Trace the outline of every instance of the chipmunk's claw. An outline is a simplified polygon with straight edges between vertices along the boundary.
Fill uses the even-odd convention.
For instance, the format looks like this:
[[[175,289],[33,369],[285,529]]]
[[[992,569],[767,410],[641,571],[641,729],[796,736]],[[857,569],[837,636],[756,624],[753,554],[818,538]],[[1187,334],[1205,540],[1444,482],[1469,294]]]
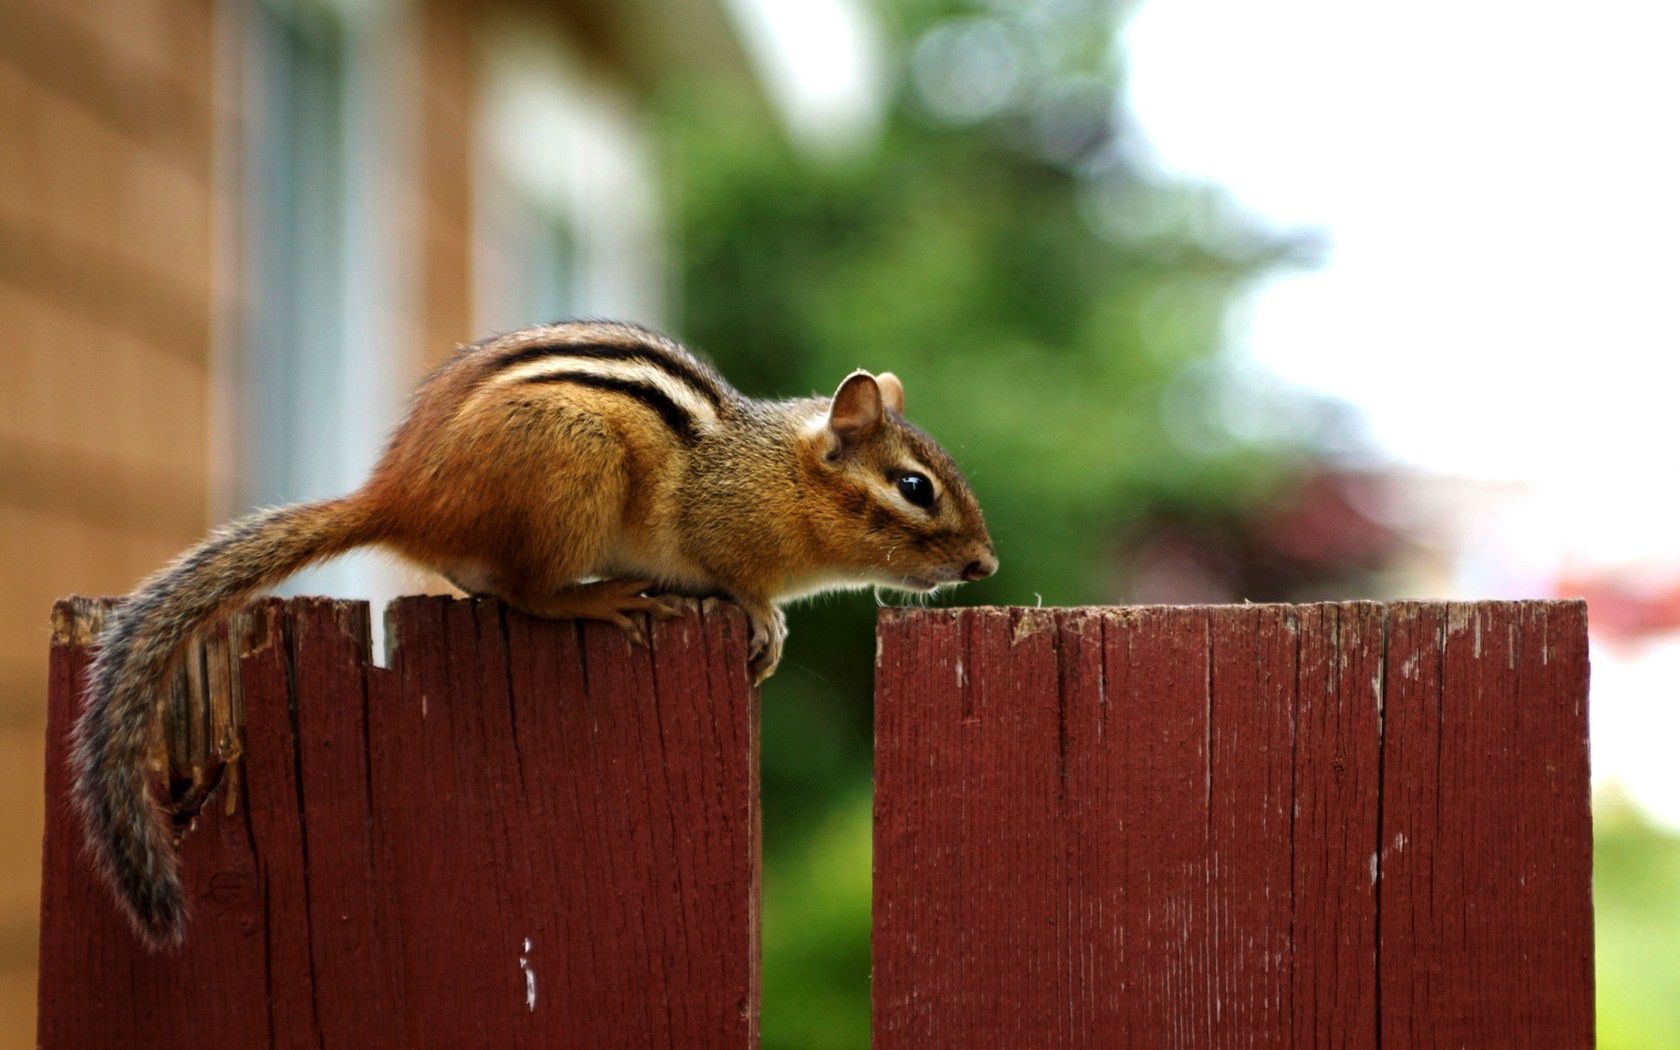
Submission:
[[[654,587],[654,581],[635,579],[610,579],[570,587],[542,601],[521,603],[524,610],[543,617],[591,619],[616,625],[635,645],[648,645],[646,632],[636,614],[646,614],[654,620],[668,620],[682,615],[685,610],[678,599],[642,593]]]
[[[638,610],[645,612],[657,621],[665,621],[682,617],[688,609],[682,599],[657,595],[644,595],[639,597]]]
[[[751,629],[748,670],[753,686],[760,685],[773,674],[778,667],[787,633],[785,617],[779,609],[772,609],[762,613],[749,610]]]
[[[641,593],[653,587],[652,581],[615,581],[622,585],[622,592],[617,594],[612,622],[619,626],[634,644],[644,646],[650,643],[639,619],[632,618],[632,614],[640,613],[645,614],[653,621],[666,621],[682,616],[685,610],[679,599]]]

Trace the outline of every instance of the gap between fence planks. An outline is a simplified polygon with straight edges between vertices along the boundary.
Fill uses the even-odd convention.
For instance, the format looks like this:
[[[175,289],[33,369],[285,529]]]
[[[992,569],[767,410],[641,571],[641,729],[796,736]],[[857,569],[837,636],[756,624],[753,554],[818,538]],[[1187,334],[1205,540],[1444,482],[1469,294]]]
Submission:
[[[876,688],[874,1025],[876,1049],[943,1047],[1455,1046],[1586,1047],[1594,1040],[1585,606],[1575,601],[1036,610],[1019,608],[883,612],[880,622]]]
[[[746,682],[746,620],[734,607],[709,601],[651,629],[651,648],[632,647],[615,627],[533,620],[488,601],[408,598],[388,610],[389,668],[370,664],[366,603],[306,599],[260,602],[191,652],[167,709],[172,795],[186,803],[221,778],[181,848],[192,915],[184,952],[147,956],[90,873],[66,798],[65,747],[103,604],[71,599],[53,612],[38,1042],[44,1048],[104,1046],[678,1046],[746,1048],[757,1044],[759,851],[757,692]]]

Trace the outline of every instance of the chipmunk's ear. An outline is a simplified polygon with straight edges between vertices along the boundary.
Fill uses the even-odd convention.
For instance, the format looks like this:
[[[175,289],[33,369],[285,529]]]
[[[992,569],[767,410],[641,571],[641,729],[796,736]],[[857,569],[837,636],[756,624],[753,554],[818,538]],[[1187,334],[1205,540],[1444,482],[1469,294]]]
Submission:
[[[883,401],[882,390],[876,378],[866,371],[860,370],[852,373],[841,383],[832,400],[826,427],[836,440],[841,450],[872,436],[880,426],[883,415]]]
[[[892,372],[883,372],[875,377],[884,403],[889,408],[902,415],[904,411],[904,392],[902,382]]]

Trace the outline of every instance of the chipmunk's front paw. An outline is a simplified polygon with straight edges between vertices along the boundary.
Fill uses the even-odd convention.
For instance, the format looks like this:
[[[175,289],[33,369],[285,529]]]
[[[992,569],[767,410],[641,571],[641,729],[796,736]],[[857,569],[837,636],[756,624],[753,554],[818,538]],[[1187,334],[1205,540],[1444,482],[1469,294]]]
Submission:
[[[762,684],[776,669],[779,664],[787,632],[785,616],[779,609],[772,608],[764,612],[749,611],[751,634],[749,642],[749,674],[755,686]]]

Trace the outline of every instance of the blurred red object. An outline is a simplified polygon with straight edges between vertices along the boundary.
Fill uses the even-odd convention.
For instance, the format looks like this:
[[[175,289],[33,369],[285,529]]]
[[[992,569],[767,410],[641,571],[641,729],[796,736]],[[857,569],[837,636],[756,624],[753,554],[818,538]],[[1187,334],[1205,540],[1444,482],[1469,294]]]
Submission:
[[[1613,641],[1635,641],[1680,631],[1680,567],[1670,567],[1666,573],[1645,567],[1621,567],[1586,571],[1564,571],[1556,581],[1554,595],[1560,597],[1580,597],[1588,602],[1593,634]]]
[[[1388,504],[1393,478],[1380,472],[1347,471],[1316,464],[1262,505],[1222,516],[1164,510],[1148,518],[1123,541],[1123,596],[1129,601],[1143,602],[1289,601],[1369,591],[1372,576],[1384,570],[1409,541],[1372,511]]]

